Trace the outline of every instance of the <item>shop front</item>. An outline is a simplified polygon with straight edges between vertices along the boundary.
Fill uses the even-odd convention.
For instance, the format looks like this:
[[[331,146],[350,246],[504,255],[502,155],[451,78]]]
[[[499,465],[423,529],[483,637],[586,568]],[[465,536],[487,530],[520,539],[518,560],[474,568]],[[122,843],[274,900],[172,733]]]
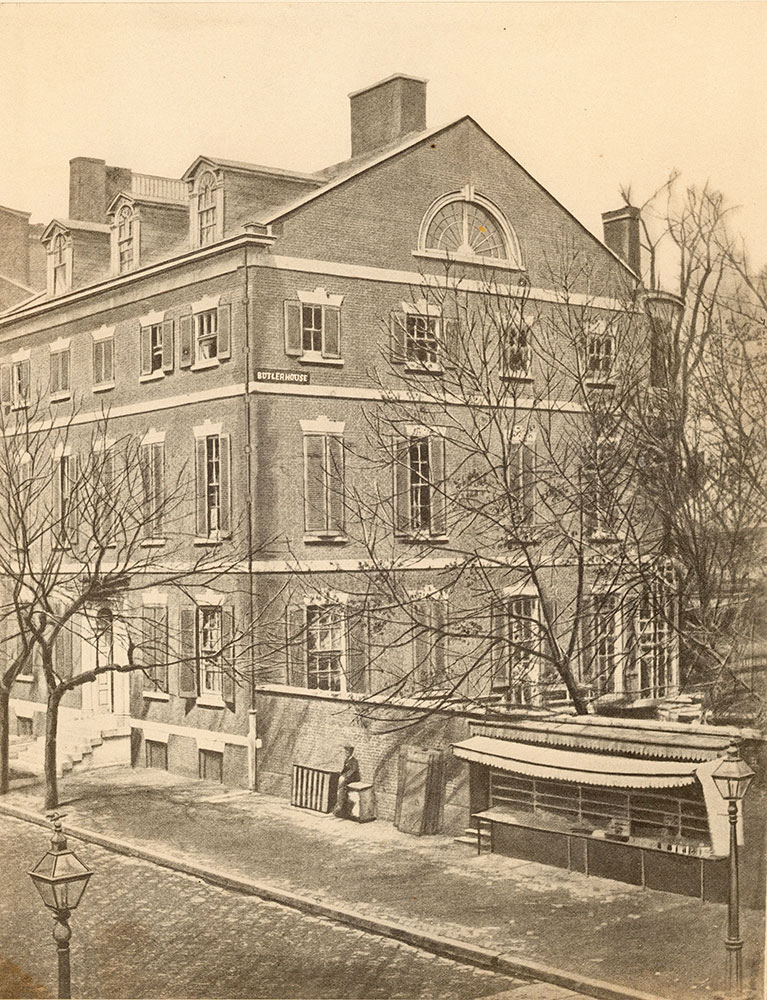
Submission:
[[[613,720],[578,721],[557,719],[472,726],[472,737],[453,746],[453,754],[469,763],[472,824],[477,831],[478,850],[490,848],[493,852],[642,886],[717,901],[726,900],[728,836],[725,805],[710,778],[734,733],[707,727],[681,727]]]

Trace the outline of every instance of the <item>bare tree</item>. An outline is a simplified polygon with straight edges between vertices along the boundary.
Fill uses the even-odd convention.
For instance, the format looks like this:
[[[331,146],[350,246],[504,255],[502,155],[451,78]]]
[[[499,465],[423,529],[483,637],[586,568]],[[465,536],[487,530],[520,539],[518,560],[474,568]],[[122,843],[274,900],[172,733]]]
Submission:
[[[175,590],[192,603],[195,588],[214,587],[233,595],[233,573],[245,556],[237,524],[232,526],[233,544],[190,550],[186,526],[194,508],[194,481],[183,465],[171,476],[161,453],[129,435],[116,437],[116,424],[106,413],[96,423],[85,424],[74,409],[65,417],[55,417],[40,399],[34,400],[22,380],[15,388],[14,405],[4,407],[0,449],[0,578],[5,664],[0,680],[0,792],[7,792],[9,769],[9,699],[11,687],[21,670],[34,664],[42,673],[47,694],[44,764],[47,809],[57,806],[56,762],[59,708],[65,695],[105,674],[144,671],[151,684],[161,685],[171,662],[190,669],[196,652],[185,648],[185,637],[170,630],[166,619],[146,615],[142,594],[151,589]],[[236,626],[226,615],[218,632],[217,648],[208,650],[204,669],[222,674],[230,687],[254,680],[246,666],[251,661],[253,636],[269,608]],[[92,645],[91,668],[73,671],[72,641]],[[121,654],[117,655],[115,637],[122,637]]]

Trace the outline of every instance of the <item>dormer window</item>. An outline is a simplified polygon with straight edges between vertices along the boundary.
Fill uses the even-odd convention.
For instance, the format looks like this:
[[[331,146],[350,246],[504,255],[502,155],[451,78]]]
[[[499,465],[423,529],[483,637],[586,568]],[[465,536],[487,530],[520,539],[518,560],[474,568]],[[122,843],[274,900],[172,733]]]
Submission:
[[[117,219],[118,265],[118,273],[124,273],[132,269],[134,262],[134,213],[131,206],[125,205],[120,209]]]
[[[498,209],[487,199],[476,193],[471,185],[467,185],[462,191],[443,196],[434,203],[424,217],[419,236],[418,254],[476,263],[501,265],[521,270],[521,255],[515,234]]]
[[[71,266],[70,241],[64,233],[58,233],[54,238],[51,248],[51,252],[52,295],[58,295],[69,290],[71,283]]]
[[[205,246],[215,242],[217,233],[217,212],[216,181],[212,173],[206,172],[201,178],[199,183],[197,205],[197,224],[198,246]]]

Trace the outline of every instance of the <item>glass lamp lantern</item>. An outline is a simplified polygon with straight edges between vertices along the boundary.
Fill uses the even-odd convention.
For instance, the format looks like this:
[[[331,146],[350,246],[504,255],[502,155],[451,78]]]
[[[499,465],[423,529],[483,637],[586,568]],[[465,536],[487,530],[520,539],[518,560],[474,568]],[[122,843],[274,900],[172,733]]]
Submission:
[[[28,872],[46,907],[55,912],[64,910],[71,911],[78,906],[93,872],[69,848],[61,827],[61,815],[53,818],[54,831],[51,841],[51,848],[32,870]]]
[[[737,744],[734,740],[730,745],[726,755],[716,770],[712,773],[712,777],[722,798],[731,802],[742,801],[746,794],[753,778],[754,773],[742,758]]]

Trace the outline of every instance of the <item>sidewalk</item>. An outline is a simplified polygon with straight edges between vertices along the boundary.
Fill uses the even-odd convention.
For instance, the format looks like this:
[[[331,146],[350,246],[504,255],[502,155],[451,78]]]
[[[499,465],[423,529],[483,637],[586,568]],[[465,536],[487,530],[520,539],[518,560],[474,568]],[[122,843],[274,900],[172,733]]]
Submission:
[[[186,779],[165,772],[111,768],[64,779],[61,784],[62,811],[67,814],[65,827],[81,827],[152,852],[176,857],[180,865],[212,868],[226,877],[267,885],[287,897],[297,895],[317,902],[320,912],[329,909],[375,921],[416,928],[423,934],[481,947],[528,968],[533,978],[537,966],[571,973],[574,982],[531,986],[530,999],[567,996],[580,978],[677,1000],[714,996],[723,989],[726,907],[493,855],[477,855],[448,837],[410,838],[383,821],[360,825],[293,808],[283,800]],[[764,927],[761,913],[743,911],[744,981],[761,997]],[[39,784],[13,790],[0,804],[41,813],[42,798]],[[523,1000],[525,993],[514,991],[514,998]]]

